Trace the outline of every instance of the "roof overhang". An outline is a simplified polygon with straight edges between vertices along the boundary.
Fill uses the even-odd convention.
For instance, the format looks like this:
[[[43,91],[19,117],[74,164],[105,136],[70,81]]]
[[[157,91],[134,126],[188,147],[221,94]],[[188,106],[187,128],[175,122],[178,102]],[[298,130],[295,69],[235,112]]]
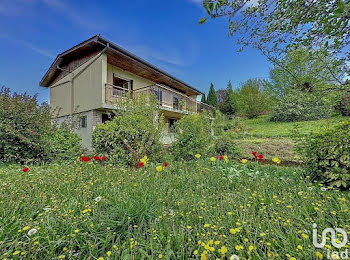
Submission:
[[[173,87],[183,92],[188,95],[202,95],[202,92],[164,71],[142,59],[119,46],[98,35],[96,35],[89,39],[58,55],[40,82],[40,86],[47,87],[51,86],[55,81],[61,72],[60,68],[64,68],[66,65],[79,58],[90,54],[94,55],[106,48],[107,59],[107,63],[125,70],[156,83],[163,84]]]

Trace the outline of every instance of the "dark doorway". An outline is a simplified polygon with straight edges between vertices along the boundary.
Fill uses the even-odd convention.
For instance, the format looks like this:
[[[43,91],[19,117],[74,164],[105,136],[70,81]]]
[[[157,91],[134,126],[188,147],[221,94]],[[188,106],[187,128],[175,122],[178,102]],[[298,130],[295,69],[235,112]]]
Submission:
[[[169,118],[168,117],[169,132],[174,132],[175,128],[175,125],[178,120],[177,119]]]
[[[103,124],[107,122],[107,121],[111,121],[113,119],[114,115],[114,114],[107,113],[103,113],[102,116],[102,122]]]

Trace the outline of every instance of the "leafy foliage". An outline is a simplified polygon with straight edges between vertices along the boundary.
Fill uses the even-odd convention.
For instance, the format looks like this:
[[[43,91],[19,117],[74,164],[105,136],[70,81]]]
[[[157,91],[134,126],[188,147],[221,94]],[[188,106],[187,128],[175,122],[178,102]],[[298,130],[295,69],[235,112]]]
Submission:
[[[158,104],[153,100],[150,102],[145,102],[144,97],[133,101],[128,104],[125,104],[126,107],[117,114],[112,121],[107,122],[103,124],[98,125],[93,133],[92,145],[96,153],[108,155],[109,161],[117,164],[126,165],[130,165],[135,167],[139,164],[139,159],[146,155],[151,158],[157,160],[160,154],[162,147],[160,140],[164,122],[162,116],[159,116],[159,111]]]
[[[343,122],[331,128],[308,135],[307,135],[299,145],[299,149],[303,152],[307,172],[313,180],[317,180],[329,185],[332,186],[347,188],[350,186],[350,121]]]
[[[63,127],[55,129],[49,133],[44,135],[43,137],[47,145],[45,150],[45,154],[47,161],[61,161],[70,162],[74,161],[81,152],[81,138],[77,134],[73,133],[67,128]]]
[[[217,0],[207,0],[202,2],[209,16],[213,18],[222,17],[228,17],[229,21],[229,31],[231,35],[241,35],[238,37],[238,45],[242,51],[246,46],[252,46],[259,49],[273,62],[278,63],[278,57],[284,54],[286,50],[294,49],[307,46],[307,47],[322,46],[333,53],[340,54],[344,57],[349,57],[350,53],[347,47],[349,45],[350,33],[350,23],[348,23],[350,12],[350,2],[341,0],[322,0],[318,1],[290,0],[279,0],[275,1],[263,0],[253,3],[249,0],[231,0],[227,1]],[[343,70],[349,72],[349,66],[346,64]],[[205,23],[205,19],[201,19],[201,23]]]
[[[267,96],[262,91],[262,81],[258,79],[250,79],[242,84],[241,88],[237,90],[234,94],[234,98],[237,110],[241,113],[245,114],[249,118],[255,118],[260,115],[266,112],[270,108],[270,103]]]
[[[0,92],[0,160],[4,162],[12,162],[12,161],[24,163],[44,161],[48,161],[63,160],[73,156],[77,156],[80,150],[80,140],[75,133],[73,134],[67,130],[59,129],[52,125],[49,108],[47,104],[38,105],[37,100],[37,96],[31,96],[24,94],[11,93],[9,89],[3,87]]]
[[[236,111],[236,108],[234,102],[234,93],[233,93],[231,81],[230,80],[225,91],[224,90],[224,94],[222,102],[219,103],[219,108],[221,112],[227,115],[234,115]]]
[[[334,110],[332,106],[325,100],[321,99],[317,96],[307,92],[295,91],[291,91],[277,102],[273,109],[271,120],[274,121],[287,122],[304,121],[315,120],[330,117]]]
[[[194,155],[199,153],[200,154],[205,155],[208,151],[212,141],[211,130],[211,124],[210,119],[206,116],[202,114],[196,114],[192,115],[187,115],[180,119],[177,123],[175,129],[176,136],[176,140],[171,147],[170,150],[176,160],[181,159],[188,160],[195,159]]]
[[[214,85],[211,83],[209,91],[207,98],[207,104],[212,106],[216,108],[218,107],[218,104],[216,92],[214,88]]]
[[[232,158],[237,157],[240,155],[240,150],[238,146],[235,142],[233,138],[228,134],[224,134],[215,139],[215,143],[214,148],[216,154],[221,155],[226,155]]]

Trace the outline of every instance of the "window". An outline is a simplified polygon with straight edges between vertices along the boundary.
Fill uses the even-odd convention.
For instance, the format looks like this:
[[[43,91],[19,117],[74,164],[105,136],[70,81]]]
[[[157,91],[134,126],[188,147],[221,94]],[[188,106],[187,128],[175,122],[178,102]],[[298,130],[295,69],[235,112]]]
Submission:
[[[173,109],[179,109],[179,98],[175,96],[173,96]]]
[[[161,106],[162,104],[162,95],[163,97],[162,92],[162,90],[158,88],[155,88],[151,89],[151,92],[156,96],[160,103]]]
[[[107,121],[111,121],[113,119],[114,115],[115,114],[103,113],[102,116],[102,122],[103,124],[107,122]]]
[[[123,79],[119,77],[114,74],[113,75],[113,95],[115,96],[119,96],[126,97],[127,90],[128,91],[132,89],[132,81],[130,80]]]
[[[80,116],[79,123],[79,127],[82,128],[86,128],[87,126],[87,116],[82,116],[81,118]]]
[[[175,128],[175,125],[177,121],[177,119],[169,118],[168,117],[169,132],[174,132]]]

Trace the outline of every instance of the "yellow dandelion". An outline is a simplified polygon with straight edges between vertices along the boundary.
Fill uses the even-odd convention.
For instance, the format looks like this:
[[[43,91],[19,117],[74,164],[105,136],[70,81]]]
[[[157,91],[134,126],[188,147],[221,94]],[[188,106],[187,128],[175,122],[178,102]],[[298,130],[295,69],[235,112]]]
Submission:
[[[200,154],[195,154],[195,158],[199,159],[201,156]]]
[[[216,158],[215,157],[211,157],[210,160],[211,162],[215,162],[216,160]]]
[[[14,252],[13,255],[14,256],[19,254],[21,252],[17,250],[17,251]]]
[[[24,226],[22,230],[25,231],[30,229],[30,227],[29,226],[25,226],[25,228]]]
[[[162,166],[157,166],[156,169],[158,172],[161,172],[163,168]]]
[[[317,259],[323,259],[323,254],[319,252],[316,252],[316,255]]]
[[[240,245],[236,245],[235,248],[237,251],[240,251],[244,249],[244,246]]]
[[[112,252],[110,251],[109,250],[106,254],[108,255],[106,256],[111,256]]]
[[[221,253],[223,255],[225,255],[228,251],[228,249],[224,246],[222,246],[221,249],[218,250],[220,254]]]

